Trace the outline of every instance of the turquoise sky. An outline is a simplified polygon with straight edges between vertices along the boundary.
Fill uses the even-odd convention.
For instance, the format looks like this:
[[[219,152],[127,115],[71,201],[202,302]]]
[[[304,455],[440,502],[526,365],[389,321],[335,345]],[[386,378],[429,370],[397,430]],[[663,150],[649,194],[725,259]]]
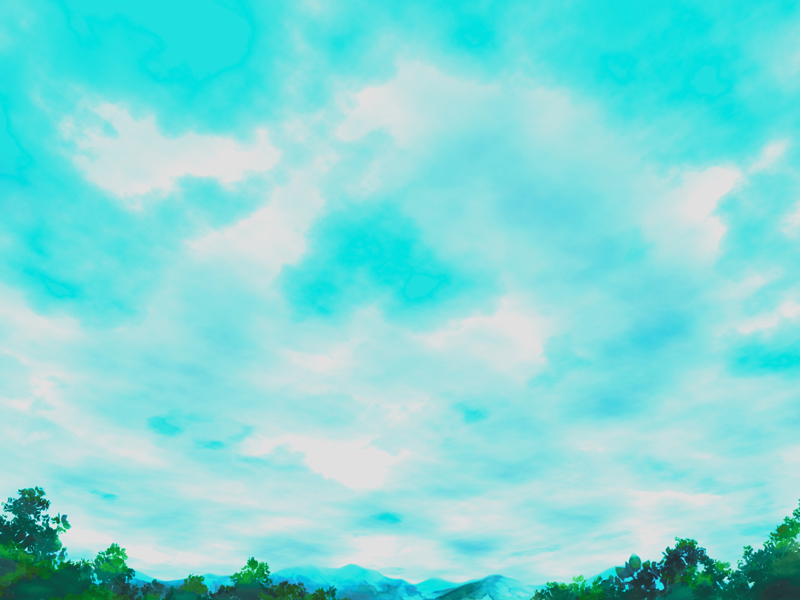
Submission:
[[[352,562],[412,581],[437,576],[463,580],[498,573],[535,583],[596,573],[629,557],[658,558],[675,536],[694,537],[713,557],[735,563],[745,544],[759,544],[800,499],[800,171],[800,12],[795,2],[702,1],[368,2],[195,0],[191,2],[2,0],[0,21],[0,496],[38,484],[75,525],[64,538],[73,558],[92,555],[114,541],[127,549],[133,567],[155,577],[178,578],[193,572],[231,573],[253,555],[277,569],[302,564],[336,567]]]

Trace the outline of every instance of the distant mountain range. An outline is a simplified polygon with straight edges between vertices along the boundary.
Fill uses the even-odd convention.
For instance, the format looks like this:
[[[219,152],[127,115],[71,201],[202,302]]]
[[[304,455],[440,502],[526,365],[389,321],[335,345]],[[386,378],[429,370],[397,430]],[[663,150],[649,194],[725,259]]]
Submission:
[[[484,578],[463,583],[456,583],[436,578],[429,579],[417,584],[412,584],[401,579],[389,578],[377,571],[350,564],[340,568],[322,568],[311,566],[301,566],[281,570],[272,574],[273,582],[287,581],[291,583],[301,583],[310,591],[331,586],[336,588],[338,597],[353,600],[530,600],[535,591],[546,588],[545,584],[532,586],[501,575],[491,575]],[[220,585],[231,585],[230,576],[204,574],[204,581],[211,591],[217,591]],[[139,585],[153,580],[142,573],[132,583]],[[615,575],[614,567],[599,574],[603,578]],[[183,580],[161,582],[171,587],[180,586]]]

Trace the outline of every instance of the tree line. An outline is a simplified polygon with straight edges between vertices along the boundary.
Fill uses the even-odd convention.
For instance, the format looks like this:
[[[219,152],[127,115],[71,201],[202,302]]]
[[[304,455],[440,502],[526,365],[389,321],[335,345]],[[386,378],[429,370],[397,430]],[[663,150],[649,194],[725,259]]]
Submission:
[[[308,591],[302,583],[272,582],[268,564],[251,557],[240,571],[231,576],[231,585],[224,585],[212,593],[200,575],[190,574],[179,587],[169,587],[157,580],[134,586],[135,571],[128,566],[125,549],[114,543],[91,560],[69,560],[59,536],[71,528],[66,515],[49,516],[50,503],[40,487],[19,490],[18,496],[2,504],[4,511],[0,518],[0,599],[9,600],[337,600],[336,588],[332,587]],[[727,563],[715,560],[693,539],[677,538],[674,547],[667,547],[660,559],[643,561],[635,554],[609,578],[597,578],[591,583],[577,576],[571,583],[549,582],[545,589],[536,592],[532,600],[746,600],[800,600],[800,506],[771,533],[761,549],[746,546],[735,570]]]
[[[272,582],[268,564],[251,557],[240,571],[231,576],[231,585],[224,585],[214,592],[209,589],[201,575],[190,574],[179,587],[167,586],[157,580],[134,586],[135,570],[127,566],[126,550],[115,543],[91,560],[69,560],[59,536],[71,528],[66,515],[49,516],[50,503],[41,487],[20,489],[17,498],[10,498],[3,504],[4,514],[0,515],[0,597],[4,600],[292,600],[337,600],[336,588],[332,587],[308,591],[302,583]]]
[[[605,579],[599,577],[589,584],[582,576],[573,578],[573,583],[549,582],[544,590],[537,591],[531,600],[707,600],[800,600],[800,546],[797,541],[800,530],[800,506],[771,533],[761,549],[756,550],[750,545],[744,547],[743,557],[738,561],[736,570],[730,564],[715,560],[693,539],[675,537],[675,547],[666,547],[661,560],[643,561],[635,554],[624,565],[616,568],[616,575]]]

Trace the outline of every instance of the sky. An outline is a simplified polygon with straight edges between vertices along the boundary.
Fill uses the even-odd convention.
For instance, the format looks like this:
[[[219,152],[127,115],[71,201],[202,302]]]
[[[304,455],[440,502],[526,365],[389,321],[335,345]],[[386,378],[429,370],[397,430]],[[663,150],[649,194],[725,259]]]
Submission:
[[[745,544],[757,545],[799,504],[800,406],[800,10],[795,2],[546,0],[534,2],[181,1],[3,0],[0,23],[0,498],[37,485],[74,526],[63,538],[71,558],[91,557],[114,541],[127,549],[130,566],[153,577],[174,579],[198,572],[232,573],[253,555],[275,570],[305,564],[332,568],[353,563],[414,582],[436,576],[461,581],[498,573],[533,584],[597,573],[636,554],[654,560],[678,537],[694,538],[715,558],[736,564]]]

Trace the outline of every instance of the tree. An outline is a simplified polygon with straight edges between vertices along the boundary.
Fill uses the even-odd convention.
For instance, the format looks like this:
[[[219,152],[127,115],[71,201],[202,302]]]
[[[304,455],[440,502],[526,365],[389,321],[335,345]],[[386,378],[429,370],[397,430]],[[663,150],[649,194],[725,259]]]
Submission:
[[[769,535],[762,549],[756,551],[749,545],[744,547],[743,559],[738,562],[738,570],[732,574],[725,597],[734,600],[781,600],[791,598],[800,598],[800,545],[797,538],[800,533],[800,506]]]
[[[46,499],[44,489],[37,487],[18,490],[19,498],[10,498],[3,505],[4,511],[12,516],[0,515],[0,545],[13,545],[33,556],[36,561],[52,562],[65,560],[66,550],[58,537],[70,528],[66,515],[51,517],[47,514],[51,503]]]
[[[268,564],[264,562],[260,562],[251,556],[240,571],[231,576],[233,586],[222,586],[213,597],[220,598],[243,600],[257,600],[270,597],[269,590],[273,587]]]
[[[259,562],[252,556],[240,571],[230,577],[236,586],[257,585],[263,588],[266,588],[272,585],[269,566],[266,562]]]
[[[204,581],[204,577],[200,575],[190,574],[184,581],[178,590],[175,596],[176,600],[194,600],[201,597],[207,597],[209,590]]]
[[[604,580],[598,578],[588,587],[582,577],[574,578],[572,584],[548,583],[546,589],[535,593],[534,600],[655,600],[661,598],[692,598],[708,600],[720,598],[725,588],[726,579],[730,574],[729,565],[709,558],[704,548],[700,547],[695,540],[675,538],[677,543],[674,548],[667,547],[660,561],[642,561],[637,555],[633,554],[623,567],[616,567],[616,577]]]
[[[275,598],[278,600],[307,600],[309,594],[303,583],[291,583],[287,581],[282,581],[277,585],[271,587],[268,591],[269,596],[265,596],[265,598]]]
[[[154,579],[151,583],[146,583],[141,586],[139,591],[140,595],[140,600],[158,600],[162,598],[164,591],[165,585]]]
[[[0,597],[6,600],[40,600],[44,598],[56,598],[82,595],[90,591],[95,587],[92,578],[92,567],[88,561],[61,561],[54,565],[41,562],[37,563],[29,562],[22,558],[13,577],[0,584]]]
[[[309,595],[309,600],[337,600],[337,594],[335,586],[331,586],[327,588],[319,588]]]
[[[112,543],[107,550],[98,553],[93,562],[93,567],[95,578],[99,584],[117,593],[127,596],[133,596],[133,591],[129,581],[135,576],[135,571],[127,566],[126,561],[128,557],[124,548],[121,548],[117,543]]]

